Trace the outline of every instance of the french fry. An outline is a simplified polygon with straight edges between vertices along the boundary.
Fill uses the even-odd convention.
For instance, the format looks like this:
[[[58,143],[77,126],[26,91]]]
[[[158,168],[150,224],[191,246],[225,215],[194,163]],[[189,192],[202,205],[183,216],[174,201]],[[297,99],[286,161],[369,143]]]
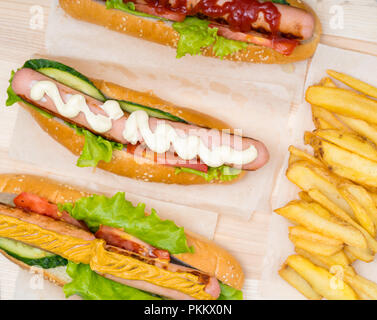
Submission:
[[[358,298],[356,294],[350,286],[345,282],[342,279],[338,278],[325,269],[320,267],[316,266],[308,260],[298,255],[292,255],[288,257],[286,262],[288,266],[295,270],[303,279],[307,281],[316,292],[325,298],[331,300],[357,300]]]
[[[371,281],[366,279],[359,275],[352,276],[347,274],[345,274],[345,281],[353,288],[355,288],[358,292],[362,293],[362,297],[365,299],[367,297],[372,300],[377,300],[377,284]]]
[[[287,178],[296,185],[303,190],[307,192],[312,189],[317,189],[329,199],[344,211],[353,218],[355,217],[351,207],[349,205],[343,198],[340,194],[336,187],[337,184],[343,181],[343,180],[331,173],[325,168],[321,166],[317,166],[307,162],[300,161],[290,165],[286,173]]]
[[[316,292],[314,290],[307,281],[302,278],[296,271],[285,264],[282,267],[279,271],[279,275],[292,286],[307,298],[307,299],[312,300],[321,300],[322,298],[323,297]]]
[[[353,130],[362,136],[367,138],[375,144],[377,145],[377,129],[372,125],[365,121],[348,117],[341,115],[337,115],[339,119]]]
[[[338,189],[341,194],[343,197],[349,204],[353,210],[357,220],[364,229],[368,231],[368,232],[371,236],[375,237],[376,233],[375,226],[373,221],[365,209],[352,194],[348,192],[348,188],[347,184],[340,184],[339,186],[338,184]]]
[[[342,82],[352,88],[364,94],[372,97],[377,98],[377,88],[353,77],[348,75],[331,70],[327,70],[328,75]]]
[[[345,246],[344,248],[344,252],[349,253],[349,254],[357,259],[368,263],[373,261],[374,259],[374,254],[369,248],[365,249],[357,248],[350,246]]]
[[[275,210],[276,213],[314,232],[320,233],[326,236],[332,237],[341,241],[349,245],[361,248],[367,248],[367,243],[364,237],[360,231],[349,225],[344,225],[333,222],[326,219],[317,214],[314,209],[308,208],[300,205],[299,201],[291,201],[289,204],[282,208]]]
[[[320,86],[310,86],[306,92],[306,99],[310,104],[322,107],[332,112],[343,115],[367,121],[373,123],[377,123],[377,101],[346,89],[338,88],[332,88]]]
[[[311,198],[316,201],[334,215],[340,219],[348,223],[359,230],[364,236],[368,244],[368,246],[373,252],[377,253],[377,240],[372,237],[368,232],[339,207],[331,201],[317,189],[311,189],[308,193]]]
[[[330,129],[338,129],[344,131],[349,131],[351,130],[340,121],[329,111],[325,109],[318,106],[312,105],[312,115],[313,121],[315,125],[318,129],[321,129],[321,127],[326,127],[326,126]]]
[[[307,281],[302,278],[296,271],[285,264],[282,267],[279,271],[279,275],[292,286],[296,289],[308,299],[311,300],[321,300],[322,298],[323,297],[316,292],[314,290]]]
[[[343,243],[342,241],[333,238],[327,237],[321,234],[314,232],[310,231],[307,229],[301,226],[296,226],[292,227],[289,227],[289,235],[295,238],[299,238],[318,243],[330,246],[341,247],[342,247]]]
[[[377,150],[375,145],[367,140],[356,134],[335,130],[317,130],[313,132],[314,135],[322,139],[324,139],[344,149],[357,154],[368,159],[373,161],[377,161]]]
[[[300,199],[304,201],[309,203],[312,202],[313,202],[313,200],[309,195],[307,192],[303,191],[301,191],[300,193],[299,191],[299,195],[298,193]]]
[[[352,253],[348,251],[349,252],[344,251],[347,257],[351,264],[352,264],[356,261],[358,260]]]
[[[337,87],[337,86],[330,77],[325,77],[321,79],[320,85],[327,87]]]
[[[314,254],[316,254],[326,256],[331,256],[337,253],[343,249],[343,245],[336,246],[328,245],[309,240],[296,237],[289,235],[289,238],[294,245],[295,247],[303,249]]]
[[[353,153],[338,147],[331,143],[318,139],[311,138],[310,143],[315,150],[315,152],[328,167],[331,168],[331,171],[340,176],[360,184],[375,188],[377,187],[377,162],[372,161]]]
[[[314,254],[310,252],[300,248],[295,247],[295,252],[305,258],[309,259],[312,263],[325,269],[330,270],[332,266],[341,266],[344,268],[344,272],[348,272],[351,276],[356,274],[354,270],[350,265],[350,261],[347,256],[343,250],[331,256],[326,256]]]
[[[323,166],[323,165],[320,160],[317,159],[313,156],[305,151],[299,149],[293,146],[290,146],[288,150],[289,150],[290,154],[295,156],[298,161],[298,159],[308,161],[314,164],[319,166]]]
[[[377,208],[373,198],[369,192],[364,188],[361,186],[356,185],[352,184],[347,184],[346,187],[348,192],[353,195],[354,199],[355,197],[359,203],[363,206],[370,217],[374,223],[375,227],[377,227]]]

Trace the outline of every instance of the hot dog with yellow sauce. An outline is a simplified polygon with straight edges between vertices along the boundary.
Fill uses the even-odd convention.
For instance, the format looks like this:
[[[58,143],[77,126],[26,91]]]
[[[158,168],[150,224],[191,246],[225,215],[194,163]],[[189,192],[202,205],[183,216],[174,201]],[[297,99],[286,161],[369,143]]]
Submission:
[[[45,277],[63,286],[67,296],[78,294],[87,299],[157,299],[161,298],[178,299],[234,299],[242,297],[241,289],[244,277],[240,265],[230,254],[215,244],[175,225],[172,221],[160,219],[154,211],[149,215],[145,215],[143,203],[135,207],[124,198],[124,193],[119,193],[110,198],[81,191],[69,186],[38,176],[2,174],[0,180],[0,252],[23,268],[34,266],[43,270]],[[12,200],[3,201],[5,196]]]

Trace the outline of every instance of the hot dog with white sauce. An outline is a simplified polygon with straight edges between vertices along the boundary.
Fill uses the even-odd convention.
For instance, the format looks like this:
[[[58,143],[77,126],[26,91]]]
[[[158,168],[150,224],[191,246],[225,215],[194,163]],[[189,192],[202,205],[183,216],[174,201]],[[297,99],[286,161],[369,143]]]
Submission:
[[[141,106],[138,110],[126,113],[122,107],[122,102],[106,98],[100,100],[82,92],[82,88],[72,88],[65,78],[65,85],[54,73],[68,75],[77,79],[74,72],[62,71],[64,65],[48,60],[38,59],[27,62],[24,67],[16,72],[11,81],[11,90],[20,100],[32,105],[54,117],[48,121],[39,114],[33,110],[33,114],[41,126],[51,134],[50,128],[52,124],[57,125],[53,137],[62,143],[63,135],[61,127],[65,130],[71,130],[73,135],[77,135],[74,129],[69,127],[68,123],[109,141],[118,144],[122,150],[114,150],[113,158],[110,162],[116,161],[115,151],[128,157],[127,161],[132,161],[136,173],[140,173],[144,169],[142,177],[153,164],[162,173],[157,176],[148,173],[149,181],[190,184],[195,183],[218,182],[225,182],[237,180],[243,171],[256,170],[263,166],[269,159],[269,154],[264,144],[256,140],[203,126],[184,120],[185,114],[179,109],[180,118],[164,112],[165,119],[155,117],[150,115],[150,108]],[[117,170],[118,164],[113,164],[112,172],[137,178],[141,175],[123,174],[122,169]],[[186,173],[197,177],[186,180],[174,179],[178,176]],[[214,179],[209,180],[209,173],[219,171]],[[89,80],[84,85],[89,85],[99,91]],[[116,90],[128,90],[119,87],[112,91],[116,96]],[[48,75],[41,73],[52,69]],[[130,167],[129,162],[122,165]],[[72,139],[73,148],[77,147]],[[48,69],[45,65],[51,65]],[[104,87],[110,87],[105,83]],[[101,167],[101,162],[97,164]]]
[[[315,13],[301,1],[293,0],[277,0],[269,1],[247,0],[97,0],[84,0],[80,1],[66,0],[60,0],[60,6],[74,18],[101,25],[116,31],[177,48],[177,57],[181,57],[187,54],[201,54],[238,61],[244,61],[260,63],[288,63],[309,58],[315,52],[321,32],[321,25]]]
[[[25,175],[1,174],[0,179],[0,252],[13,261],[25,268],[33,266],[42,270],[47,278],[63,285],[66,295],[78,294],[85,298],[106,299],[110,297],[114,299],[158,299],[162,297],[172,299],[231,299],[229,291],[233,297],[241,298],[243,294],[239,291],[243,282],[243,273],[237,261],[224,250],[213,243],[178,227],[170,220],[161,221],[156,215],[150,217],[144,213],[144,205],[140,204],[135,207],[125,199],[122,192],[111,198],[90,194],[45,178]],[[71,279],[67,278],[61,271],[67,272]]]

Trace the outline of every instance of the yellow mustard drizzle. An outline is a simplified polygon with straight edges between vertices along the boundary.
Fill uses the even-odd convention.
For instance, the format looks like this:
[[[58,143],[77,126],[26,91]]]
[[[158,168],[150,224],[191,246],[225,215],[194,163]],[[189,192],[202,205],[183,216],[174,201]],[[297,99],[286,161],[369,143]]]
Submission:
[[[204,291],[206,285],[197,283],[198,276],[187,272],[171,272],[146,263],[142,263],[136,259],[120,254],[106,250],[104,241],[100,239],[88,240],[84,240],[44,229],[38,226],[10,216],[0,214],[0,237],[10,238],[39,248],[61,256],[75,263],[80,263],[89,264],[92,270],[104,274],[110,274],[117,277],[129,280],[142,280],[157,285],[182,292],[197,299],[204,300],[210,300],[214,299],[211,295]]]
[[[102,245],[104,244],[103,240],[98,239],[92,240],[84,240],[66,235],[59,234],[55,232],[44,229],[38,226],[18,219],[10,216],[0,215],[0,237],[10,238],[39,248],[61,256],[75,263],[80,263],[89,264],[93,250],[93,248],[99,241]]]
[[[95,255],[93,255],[90,264],[91,269],[100,273],[113,275],[120,278],[132,280],[143,280],[159,286],[177,290],[200,300],[209,300],[214,299],[211,295],[204,291],[205,285],[196,283],[199,277],[187,272],[171,272],[146,263],[141,263],[133,258],[105,250],[104,246],[100,243],[96,243]]]

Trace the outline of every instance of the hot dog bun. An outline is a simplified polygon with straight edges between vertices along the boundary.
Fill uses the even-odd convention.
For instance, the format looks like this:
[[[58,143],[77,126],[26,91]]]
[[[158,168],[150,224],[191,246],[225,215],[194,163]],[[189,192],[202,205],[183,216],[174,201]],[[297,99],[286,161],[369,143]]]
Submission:
[[[71,16],[77,19],[104,26],[109,29],[154,42],[176,48],[179,38],[179,34],[168,24],[161,21],[156,21],[152,19],[148,19],[129,14],[119,10],[110,10],[106,9],[105,4],[91,0],[59,0],[60,6]],[[276,64],[281,64],[290,63],[310,58],[314,53],[319,42],[320,36],[322,31],[320,22],[314,11],[307,5],[299,0],[287,0],[291,5],[311,12],[315,20],[315,30],[312,38],[304,42],[297,46],[291,55],[287,56],[277,52],[275,50],[261,46],[254,45],[250,45],[245,49],[236,53],[227,56],[224,58],[233,61],[240,61],[257,63]],[[211,48],[203,50],[202,54],[211,57],[216,57]]]
[[[63,287],[66,283],[70,282],[68,274],[66,272],[66,267],[59,267],[47,269],[44,269],[36,266],[32,266],[28,265],[21,261],[9,255],[4,251],[0,249],[0,253],[5,257],[12,262],[16,264],[24,270],[43,275],[44,279],[49,281],[59,286]]]
[[[208,182],[203,178],[195,174],[184,172],[175,175],[175,167],[155,163],[147,158],[136,157],[124,150],[114,150],[112,160],[108,163],[100,161],[97,166],[102,169],[119,175],[150,182],[160,182],[170,184],[181,184],[185,185],[198,184],[207,184]],[[163,110],[179,117],[189,122],[200,126],[218,129],[230,128],[224,122],[203,114],[197,111],[185,108],[177,107],[150,94],[138,92],[112,83],[94,79],[93,81],[97,88],[103,92],[107,97],[115,99],[122,99],[145,105]],[[21,104],[24,108],[30,112],[33,117],[44,131],[48,133],[50,136],[69,150],[76,156],[80,155],[84,145],[85,139],[82,135],[78,135],[75,130],[53,118],[49,119],[42,115],[34,109],[22,103]],[[243,170],[238,177],[230,181],[213,180],[211,183],[234,183],[244,176],[245,172]]]
[[[237,260],[228,252],[213,242],[201,236],[189,231],[185,230],[188,242],[188,244],[194,246],[195,253],[189,255],[188,253],[176,255],[176,257],[195,268],[214,276],[222,282],[237,289],[241,289],[244,281],[244,275],[241,267]],[[28,192],[33,193],[48,200],[53,203],[58,203],[75,201],[83,197],[88,196],[92,193],[87,190],[81,190],[75,187],[46,178],[37,176],[20,174],[0,174],[0,192],[15,193]],[[56,273],[50,274],[45,270],[47,278],[56,282],[61,285],[65,284],[58,279],[54,279]],[[24,268],[29,268],[19,261],[16,263]],[[59,279],[63,279],[62,274]]]

